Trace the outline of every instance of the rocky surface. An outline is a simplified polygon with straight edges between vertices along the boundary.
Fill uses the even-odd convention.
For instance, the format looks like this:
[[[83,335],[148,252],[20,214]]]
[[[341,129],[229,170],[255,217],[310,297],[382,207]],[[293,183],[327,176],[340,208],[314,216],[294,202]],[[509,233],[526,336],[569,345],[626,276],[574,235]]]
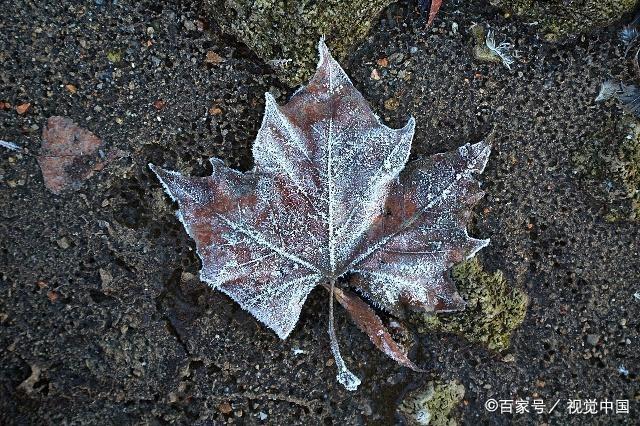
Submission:
[[[219,26],[222,31],[235,36],[274,69],[280,78],[292,86],[302,84],[312,75],[317,63],[317,40],[324,35],[335,59],[342,60],[365,38],[372,25],[378,21],[380,13],[393,0],[353,0],[349,1],[337,0],[303,1],[262,0],[258,1],[240,0],[204,0],[204,10]]]
[[[621,20],[624,16],[632,13],[638,4],[637,0],[552,0],[548,1],[528,0],[489,0],[491,4],[502,9],[507,13],[515,14],[523,19],[541,26],[547,40],[555,40],[569,36],[574,36],[597,29]]]
[[[612,76],[627,82],[635,78],[613,26],[561,43],[546,43],[535,25],[505,15],[483,2],[447,1],[432,29],[427,29],[413,2],[393,5],[385,10],[364,42],[344,63],[356,86],[388,125],[399,127],[412,115],[417,119],[414,158],[483,139],[492,142],[495,151],[482,178],[487,195],[476,208],[472,235],[492,238],[479,260],[487,274],[501,270],[506,283],[529,295],[527,313],[506,351],[494,352],[484,345],[444,331],[418,334],[411,357],[428,371],[422,374],[403,369],[377,351],[341,310],[335,324],[348,364],[364,381],[358,392],[348,393],[336,381],[328,344],[326,299],[320,291],[312,293],[290,338],[283,342],[225,296],[202,285],[197,278],[199,267],[193,244],[174,215],[174,208],[147,167],[150,162],[197,176],[211,172],[207,159],[213,155],[242,170],[251,168],[251,144],[261,120],[265,91],[270,91],[282,104],[295,88],[280,81],[270,66],[246,45],[210,24],[199,2],[97,1],[71,5],[50,1],[11,3],[3,13],[0,37],[0,139],[18,144],[23,150],[0,149],[0,422],[4,424],[213,423],[387,424],[401,421],[397,411],[405,396],[431,382],[458,383],[465,388],[463,400],[452,412],[460,422],[471,424],[583,424],[587,417],[567,414],[567,399],[629,400],[631,415],[598,414],[588,418],[596,424],[634,423],[640,406],[638,343],[640,298],[639,222],[625,212],[630,210],[629,187],[601,156],[626,152],[630,120],[615,102],[593,103],[601,81]],[[45,188],[38,162],[42,131],[50,116],[66,116],[101,139],[105,149],[125,152],[75,190],[54,195]],[[472,23],[492,26],[497,40],[508,39],[519,52],[511,70],[498,63],[475,62]],[[550,406],[561,400],[552,414],[490,414],[483,405],[487,399],[542,399]]]

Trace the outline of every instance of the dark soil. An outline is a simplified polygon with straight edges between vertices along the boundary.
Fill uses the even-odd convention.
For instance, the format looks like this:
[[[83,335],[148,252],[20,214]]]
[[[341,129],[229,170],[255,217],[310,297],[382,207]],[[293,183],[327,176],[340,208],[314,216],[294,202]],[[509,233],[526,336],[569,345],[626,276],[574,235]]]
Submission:
[[[615,104],[596,105],[593,101],[601,81],[612,75],[631,79],[632,72],[613,26],[557,44],[544,43],[529,23],[508,19],[482,2],[447,1],[433,29],[428,29],[412,4],[393,5],[345,65],[355,84],[388,125],[399,127],[412,115],[418,120],[413,156],[429,155],[485,138],[495,145],[483,181],[487,195],[477,207],[473,234],[493,241],[479,256],[487,271],[501,269],[511,284],[525,289],[531,300],[525,321],[513,336],[511,350],[500,355],[453,335],[423,334],[412,355],[429,373],[417,374],[384,357],[341,311],[336,318],[343,352],[352,370],[364,381],[356,393],[347,392],[336,381],[328,343],[325,293],[313,292],[291,337],[284,342],[225,296],[198,282],[199,263],[192,243],[173,214],[175,209],[146,165],[151,162],[194,175],[210,173],[208,157],[216,156],[245,171],[251,167],[251,144],[260,123],[266,90],[283,104],[294,89],[281,84],[270,69],[238,41],[223,35],[204,17],[198,2],[98,0],[91,2],[28,1],[3,3],[0,21],[0,101],[32,106],[21,116],[13,109],[0,110],[0,138],[24,146],[22,154],[0,148],[0,273],[0,424],[210,424],[214,422],[328,424],[391,423],[400,421],[395,410],[405,393],[433,379],[461,381],[467,392],[457,414],[464,423],[634,424],[639,416],[639,378],[640,301],[633,295],[640,290],[640,222],[603,219],[612,204],[608,183],[579,174],[572,158],[590,149],[598,136],[614,149],[626,135],[618,130],[623,113]],[[55,196],[45,188],[36,159],[47,117],[65,115],[104,140],[106,149],[127,152],[84,183],[80,190]],[[474,62],[469,28],[474,22],[489,26],[516,44],[521,56],[513,68]],[[561,401],[553,414],[498,414],[485,411],[486,398]],[[569,415],[566,408],[567,399],[630,400],[630,414]],[[204,63],[207,51],[216,51],[225,61],[217,65]],[[398,102],[395,111],[384,108],[390,97]],[[375,64],[383,56],[390,60],[387,69]],[[160,98],[167,103],[160,111],[153,104]],[[377,81],[370,77],[373,67],[381,74]]]

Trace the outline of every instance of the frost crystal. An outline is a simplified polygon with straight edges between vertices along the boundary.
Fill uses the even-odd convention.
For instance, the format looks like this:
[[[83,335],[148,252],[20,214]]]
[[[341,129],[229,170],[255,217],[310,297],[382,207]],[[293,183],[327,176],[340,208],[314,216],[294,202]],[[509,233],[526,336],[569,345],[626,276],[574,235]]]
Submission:
[[[624,26],[622,30],[620,30],[619,35],[620,40],[626,45],[630,44],[637,38],[639,33],[637,28],[629,25],[630,26]]]
[[[1,140],[0,141],[0,146],[7,149],[15,151],[19,151],[23,149],[22,148],[16,144],[12,142]]]
[[[616,95],[621,89],[621,84],[612,80],[605,80],[602,84],[599,92],[595,100],[597,102],[601,102],[607,100]]]
[[[376,346],[401,364],[418,370],[400,345],[394,342],[375,312],[355,294],[344,289],[344,276],[348,273],[355,277],[349,284],[386,311],[397,314],[403,306],[435,312],[463,309],[464,303],[446,273],[451,265],[473,255],[489,241],[469,237],[466,228],[471,206],[484,195],[473,175],[483,171],[491,148],[483,142],[407,164],[415,125],[413,118],[401,129],[393,130],[382,124],[321,41],[318,70],[307,86],[296,92],[285,106],[279,106],[267,92],[264,118],[253,147],[254,169],[244,173],[225,167],[220,160],[212,159],[213,173],[208,177],[190,177],[150,165],[180,209],[178,214],[189,235],[194,239],[202,262],[201,279],[229,296],[284,339],[295,327],[305,300],[313,288],[322,284],[347,309],[359,327],[369,335]],[[338,368],[338,380],[349,389],[355,389],[361,381],[347,369],[339,351],[331,314],[329,324],[331,346]]]
[[[489,30],[486,39],[485,43],[488,49],[498,56],[501,60],[503,64],[507,69],[511,70],[511,66],[515,61],[513,57],[510,53],[514,46],[513,44],[507,42],[503,42],[496,46],[495,41],[494,34],[493,30]]]
[[[614,97],[620,101],[625,109],[636,116],[640,116],[640,88],[634,85],[627,85],[621,82],[617,82],[613,80],[607,80],[602,83],[602,85],[598,95],[594,101],[599,102],[604,101]]]

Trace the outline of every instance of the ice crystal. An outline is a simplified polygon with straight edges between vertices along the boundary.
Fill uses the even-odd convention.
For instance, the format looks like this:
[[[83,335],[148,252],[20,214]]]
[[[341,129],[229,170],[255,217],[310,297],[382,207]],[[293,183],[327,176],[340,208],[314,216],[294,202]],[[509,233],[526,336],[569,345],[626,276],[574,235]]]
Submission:
[[[1,140],[0,141],[0,147],[15,151],[21,151],[22,149],[21,147],[16,144],[12,142]]]
[[[619,35],[620,40],[626,45],[630,44],[637,38],[639,33],[637,28],[632,26],[624,26],[622,30],[620,30]]]
[[[512,65],[515,61],[514,57],[509,52],[514,48],[513,44],[507,42],[503,42],[497,45],[495,43],[494,33],[493,30],[489,30],[486,39],[485,43],[488,49],[500,58],[503,64],[506,68],[510,70]]]
[[[602,84],[598,95],[594,101],[599,102],[604,101],[614,97],[620,101],[625,109],[629,112],[637,116],[640,116],[640,88],[634,85],[627,85],[623,83],[612,80],[605,80]]]
[[[253,147],[254,169],[244,173],[225,167],[221,160],[212,159],[213,173],[208,177],[189,177],[151,165],[167,192],[179,205],[178,216],[193,239],[202,262],[201,279],[229,296],[284,339],[295,327],[305,300],[313,288],[322,284],[330,293],[329,335],[338,370],[338,379],[347,389],[354,390],[361,381],[347,369],[339,351],[332,317],[334,296],[378,348],[401,364],[420,371],[406,356],[406,350],[392,339],[379,317],[364,301],[344,287],[351,286],[382,309],[399,315],[404,306],[430,312],[450,311],[465,307],[446,272],[452,264],[472,256],[489,242],[469,237],[466,228],[471,206],[483,196],[474,175],[483,171],[491,148],[482,142],[407,164],[415,125],[413,118],[403,128],[396,130],[383,126],[321,40],[318,70],[307,86],[297,91],[286,105],[280,107],[267,92],[264,118]]]

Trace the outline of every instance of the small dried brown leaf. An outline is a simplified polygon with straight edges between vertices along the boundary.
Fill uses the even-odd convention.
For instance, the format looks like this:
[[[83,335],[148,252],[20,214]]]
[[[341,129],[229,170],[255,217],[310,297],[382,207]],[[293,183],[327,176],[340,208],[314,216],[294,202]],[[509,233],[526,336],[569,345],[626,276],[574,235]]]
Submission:
[[[217,65],[224,61],[224,60],[220,55],[213,51],[208,51],[206,55],[205,62],[206,63],[214,65]]]
[[[162,110],[166,105],[166,101],[165,101],[162,99],[158,99],[153,102],[153,107],[157,110]]]
[[[209,114],[212,115],[216,116],[222,114],[223,112],[221,108],[217,106],[212,106],[209,110]]]
[[[430,26],[433,22],[442,4],[442,0],[432,0],[427,25]]]
[[[230,403],[225,401],[225,402],[220,403],[217,408],[222,413],[226,415],[230,414],[233,410],[232,405],[231,407]]]
[[[103,162],[99,155],[99,150],[102,146],[102,142],[99,138],[89,131],[80,127],[70,119],[64,117],[54,116],[49,119],[43,130],[41,150],[37,159],[42,172],[45,186],[56,195],[68,189],[78,189],[82,181],[90,177],[104,166]]]
[[[368,335],[374,345],[381,351],[400,364],[418,372],[425,371],[415,365],[408,357],[405,348],[400,344],[394,341],[391,335],[382,321],[372,308],[359,297],[355,294],[347,290],[335,288],[334,293],[336,299],[349,313],[352,319],[362,331]]]
[[[29,109],[31,107],[31,103],[24,103],[17,106],[16,105],[16,109],[17,113],[21,115],[26,113]]]

